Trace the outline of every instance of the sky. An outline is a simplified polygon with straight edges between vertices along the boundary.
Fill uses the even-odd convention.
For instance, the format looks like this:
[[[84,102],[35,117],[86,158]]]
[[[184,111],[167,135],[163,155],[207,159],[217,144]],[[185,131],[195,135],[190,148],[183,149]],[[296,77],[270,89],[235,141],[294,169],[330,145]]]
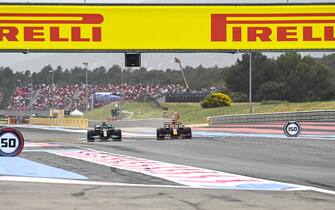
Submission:
[[[84,66],[82,62],[88,62],[89,64],[88,68],[91,69],[102,66],[109,67],[116,64],[122,66],[124,62],[124,54],[120,53],[30,53],[26,54],[18,53],[0,53],[0,66],[8,66],[15,71],[23,71],[28,70],[36,72],[50,63],[55,69],[59,64],[64,68],[72,68],[76,66]],[[241,55],[239,54],[212,53],[142,53],[142,66],[151,69],[168,69],[166,68],[176,69],[180,68],[174,62],[174,57],[178,57],[182,62],[184,66],[193,66],[195,67],[201,65],[206,67],[215,66],[223,67],[233,65]],[[317,3],[326,2],[335,3],[335,0],[251,0],[86,0],[87,3],[228,3],[283,3]],[[45,1],[41,0],[0,0],[0,2],[9,2],[13,3],[17,2],[22,3],[28,2],[33,3],[84,3],[85,0],[49,0]],[[305,54],[310,54],[315,57],[319,57],[325,54],[324,52],[317,52],[312,53],[302,53]],[[267,56],[271,57],[275,57],[279,55],[278,53],[266,53]]]

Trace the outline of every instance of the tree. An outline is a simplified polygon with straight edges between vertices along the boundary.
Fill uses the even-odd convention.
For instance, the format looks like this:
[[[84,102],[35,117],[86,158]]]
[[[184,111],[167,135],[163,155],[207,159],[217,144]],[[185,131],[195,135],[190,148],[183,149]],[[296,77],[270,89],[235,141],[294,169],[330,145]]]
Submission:
[[[278,74],[278,68],[275,60],[268,59],[266,56],[258,52],[256,53],[252,53],[252,90],[253,96],[260,86],[264,83],[270,80],[274,80]],[[250,65],[249,58],[249,54],[242,54],[242,60],[238,59],[236,63],[228,70],[225,76],[225,80],[227,87],[235,92],[240,92],[245,94],[249,94],[249,71]]]
[[[306,56],[302,58],[300,54],[293,52],[283,54],[277,58],[277,60],[267,58],[260,53],[253,53],[252,80],[253,85],[252,94],[259,100],[287,100],[296,102],[322,100],[329,100],[334,98],[334,76],[335,72],[332,72],[323,65],[317,62],[313,58]],[[228,87],[234,92],[241,92],[248,95],[249,89],[249,55],[243,54],[242,60],[238,60],[236,64],[232,66],[226,75],[225,80]]]
[[[59,65],[56,69],[56,71],[55,69],[53,73],[54,75],[54,83],[57,84],[57,83],[59,84],[63,84],[65,83],[64,79],[66,79],[62,76],[64,75],[62,69],[61,65],[60,67]]]
[[[8,67],[0,67],[0,89],[2,92],[2,100],[0,103],[0,107],[1,109],[6,108],[12,94],[16,87],[18,87],[18,79],[21,79],[21,81],[24,81],[25,76],[24,75],[22,72],[17,72],[14,74],[12,69]]]
[[[113,84],[117,85],[115,84],[121,84],[121,67],[117,65],[113,65],[112,67],[108,69],[107,74],[107,81],[108,81],[107,83]]]
[[[34,77],[34,84],[51,84],[51,80],[52,74],[51,76],[51,71],[53,71],[52,67],[50,66],[52,65],[48,65],[44,67],[43,67],[40,72],[37,73],[36,77]]]
[[[295,52],[291,52],[280,55],[277,59],[278,71],[278,73],[277,78],[273,80],[283,82],[287,80],[291,72],[292,71],[297,68],[297,66],[301,61],[301,55]]]
[[[298,62],[296,68],[291,71],[287,79],[288,88],[287,95],[288,100],[298,102],[304,101],[327,100],[331,99],[332,95],[334,91],[334,86],[333,77],[330,71],[320,64],[315,62],[311,57],[307,56]]]
[[[85,84],[86,76],[86,70],[80,67],[75,67],[71,69],[72,81],[75,84],[81,84],[79,83]]]
[[[286,86],[288,86],[284,82],[282,83],[274,81],[268,81],[270,82],[266,82],[260,86],[258,90],[257,89],[256,97],[259,101],[274,100],[281,100],[285,99]]]
[[[101,67],[96,68],[92,71],[94,72],[88,71],[89,83],[90,84],[104,84],[108,83],[108,77],[106,77],[107,71],[105,67],[101,66]],[[85,71],[85,82],[86,80],[86,69],[84,69]]]

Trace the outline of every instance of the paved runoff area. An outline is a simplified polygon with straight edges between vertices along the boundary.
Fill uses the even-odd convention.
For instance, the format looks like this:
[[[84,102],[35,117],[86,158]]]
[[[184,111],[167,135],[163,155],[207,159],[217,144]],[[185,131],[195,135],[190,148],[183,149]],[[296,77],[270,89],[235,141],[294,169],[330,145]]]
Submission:
[[[38,127],[20,128],[26,140],[24,151],[17,157],[0,157],[0,186],[2,194],[0,198],[1,209],[57,209],[61,206],[68,209],[218,209],[333,209],[335,202],[335,142],[331,136],[335,132],[332,124],[302,124],[302,135],[297,138],[285,138],[280,122],[270,124],[230,125],[213,128],[206,127],[194,128],[192,140],[180,139],[157,141],[155,137],[155,128],[140,128],[124,129],[123,142],[102,142],[86,143],[86,130]]]

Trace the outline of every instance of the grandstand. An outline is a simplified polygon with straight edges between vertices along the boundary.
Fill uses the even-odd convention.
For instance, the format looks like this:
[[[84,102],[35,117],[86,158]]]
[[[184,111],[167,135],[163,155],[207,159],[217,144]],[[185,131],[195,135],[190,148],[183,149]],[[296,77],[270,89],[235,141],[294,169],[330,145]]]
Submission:
[[[34,85],[33,88],[29,87],[17,87],[14,91],[10,99],[9,104],[7,107],[8,110],[18,110],[25,111],[30,110],[32,105],[34,110],[42,111],[50,109],[52,102],[52,95],[54,95],[54,109],[68,109],[72,110],[76,108],[83,111],[86,107],[86,98],[85,85],[81,84],[71,85],[54,85],[54,86],[42,84],[43,85]],[[88,85],[88,98],[89,102],[95,92],[111,92],[116,95],[123,96],[123,101],[143,101],[149,98],[157,98],[168,93],[182,93],[187,91],[183,86],[177,84],[163,85],[126,84],[118,85],[106,84],[108,85]]]

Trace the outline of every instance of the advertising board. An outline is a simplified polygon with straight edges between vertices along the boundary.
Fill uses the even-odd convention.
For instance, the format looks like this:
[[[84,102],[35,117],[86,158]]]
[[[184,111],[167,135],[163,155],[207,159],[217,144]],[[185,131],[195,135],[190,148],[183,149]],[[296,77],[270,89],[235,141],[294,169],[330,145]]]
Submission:
[[[335,5],[322,4],[318,5],[186,5],[52,5],[12,5],[0,5],[0,50],[64,51],[165,51],[208,51],[271,50],[330,50],[335,48]]]

